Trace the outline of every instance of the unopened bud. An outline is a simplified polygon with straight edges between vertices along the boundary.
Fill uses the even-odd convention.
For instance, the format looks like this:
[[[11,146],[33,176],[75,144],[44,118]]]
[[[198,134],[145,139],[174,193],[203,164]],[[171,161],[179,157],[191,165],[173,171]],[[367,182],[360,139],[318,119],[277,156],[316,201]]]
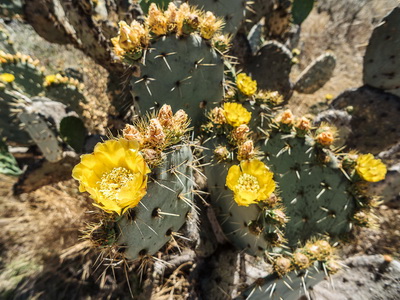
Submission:
[[[227,123],[226,122],[226,120],[224,110],[220,107],[215,107],[210,113],[210,120],[215,124],[219,124],[219,125]]]
[[[223,161],[228,159],[230,155],[230,153],[226,147],[224,146],[219,146],[214,150],[214,154],[217,160],[219,161]]]
[[[164,104],[161,108],[159,112],[157,117],[160,122],[160,123],[163,127],[170,128],[173,122],[173,113],[170,105]]]
[[[134,126],[129,124],[126,124],[125,128],[123,130],[123,137],[128,140],[137,141],[142,145],[143,143],[143,136],[141,132]]]
[[[252,140],[248,140],[242,144],[239,145],[238,152],[238,159],[239,161],[244,160],[249,160],[253,158],[255,154],[254,148],[254,144]]]
[[[316,137],[316,141],[321,145],[327,147],[331,146],[333,144],[334,140],[334,134],[329,128],[324,131],[320,132]]]
[[[274,262],[274,263],[273,267],[275,271],[279,276],[283,276],[285,275],[291,270],[292,266],[291,262],[288,258],[282,257],[278,257]]]
[[[303,117],[301,118],[300,118],[296,124],[296,127],[301,130],[306,131],[310,130],[311,128],[311,122],[308,118],[304,117]]]
[[[146,138],[147,142],[151,145],[156,146],[161,146],[164,144],[166,136],[161,125],[159,120],[157,119],[151,119],[150,122],[148,132]]]
[[[277,117],[276,121],[283,124],[288,125],[292,125],[294,122],[294,117],[291,111],[289,110],[287,110],[283,112]]]
[[[238,142],[239,144],[246,140],[250,131],[249,127],[245,124],[243,124],[237,127],[232,130],[232,138]]]
[[[293,256],[293,260],[295,265],[302,269],[306,268],[310,265],[310,261],[308,257],[304,254],[300,252],[296,252]]]

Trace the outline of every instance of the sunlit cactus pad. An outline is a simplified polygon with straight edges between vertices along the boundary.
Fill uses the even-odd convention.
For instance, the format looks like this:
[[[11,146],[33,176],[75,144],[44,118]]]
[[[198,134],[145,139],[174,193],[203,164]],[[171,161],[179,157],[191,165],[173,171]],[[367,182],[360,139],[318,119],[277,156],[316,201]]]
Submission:
[[[158,108],[164,104],[169,104],[175,109],[184,108],[195,125],[199,126],[204,114],[204,108],[211,106],[222,98],[224,81],[224,65],[222,53],[228,49],[228,38],[221,35],[222,21],[209,12],[200,11],[184,3],[178,9],[174,4],[170,3],[167,10],[161,12],[153,2],[149,9],[149,13],[144,25],[134,21],[129,25],[122,21],[119,24],[120,28],[118,36],[112,39],[115,53],[126,63],[133,64],[137,67],[130,82],[134,104],[140,113],[145,113]],[[128,109],[133,103],[126,103],[118,106],[118,110],[123,111]]]
[[[304,117],[296,119],[289,110],[275,114],[266,128],[261,130],[264,134],[257,143],[251,139],[258,136],[251,133],[246,123],[256,127],[249,119],[244,117],[246,111],[240,104],[236,104],[236,111],[231,110],[226,102],[222,108],[214,109],[209,115],[211,120],[204,128],[208,134],[212,132],[205,145],[214,152],[207,152],[211,159],[211,165],[206,168],[206,174],[209,180],[209,189],[211,196],[211,203],[214,207],[222,228],[230,241],[240,249],[244,249],[251,254],[261,256],[280,247],[293,249],[315,237],[329,236],[331,242],[342,240],[354,225],[373,226],[374,218],[370,209],[378,204],[375,198],[366,194],[364,187],[367,181],[376,181],[384,179],[386,168],[379,160],[374,160],[372,155],[343,154],[337,155],[334,151],[335,129],[323,123],[319,128],[312,128],[310,120]],[[263,180],[260,168],[251,170],[248,166],[257,161],[254,166],[263,165],[258,160],[259,158],[272,173],[277,188],[271,187],[273,194],[259,194],[268,182]],[[238,179],[232,179],[233,169],[238,167],[242,170]],[[230,123],[231,114],[237,114],[236,123]]]
[[[191,210],[194,209],[192,201],[193,188],[192,167],[193,159],[191,149],[187,145],[168,154],[161,166],[153,170],[148,185],[147,193],[138,206],[129,210],[118,222],[117,231],[120,235],[117,242],[122,248],[127,258],[134,259],[147,255],[153,255],[176,234],[186,221]]]
[[[175,109],[182,108],[192,117],[194,124],[198,124],[204,114],[206,107],[211,105],[221,99],[223,91],[223,73],[224,67],[222,58],[206,41],[196,34],[193,34],[186,37],[167,36],[161,37],[151,44],[152,50],[149,50],[143,61],[139,77],[135,77],[131,80],[132,94],[134,96],[135,104],[140,112],[147,112],[157,109],[166,103],[170,105]]]

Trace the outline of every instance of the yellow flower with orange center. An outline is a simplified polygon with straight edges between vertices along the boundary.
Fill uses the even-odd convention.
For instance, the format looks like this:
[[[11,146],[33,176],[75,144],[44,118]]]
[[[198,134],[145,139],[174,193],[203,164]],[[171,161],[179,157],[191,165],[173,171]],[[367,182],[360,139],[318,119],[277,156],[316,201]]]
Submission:
[[[241,206],[247,206],[256,202],[268,199],[269,197],[274,191],[276,187],[276,183],[273,179],[273,174],[261,160],[251,160],[249,161],[241,161],[239,165],[235,165],[229,168],[226,180],[226,184],[234,193],[234,199],[237,204]]]
[[[115,212],[119,214],[123,213],[128,209],[136,206],[146,193],[147,187],[147,174],[151,172],[142,156],[139,152],[139,143],[135,141],[131,141],[121,138],[117,140],[110,140],[97,144],[92,154],[86,154],[81,156],[81,162],[75,166],[72,172],[72,177],[80,182],[79,188],[80,192],[88,192],[93,200],[95,201],[94,205],[109,213]]]
[[[365,154],[359,156],[356,161],[356,166],[355,168],[359,176],[364,180],[370,182],[377,182],[385,179],[387,171],[386,164],[382,163],[380,159],[375,159],[372,154]]]
[[[250,122],[251,118],[251,112],[250,112],[240,104],[238,103],[225,103],[223,107],[226,120],[227,123],[232,126],[237,127],[244,124],[248,124]]]
[[[245,73],[241,73],[237,75],[236,82],[238,88],[240,92],[247,96],[251,96],[256,93],[257,89],[257,83],[254,79],[253,81],[249,75],[248,77]]]

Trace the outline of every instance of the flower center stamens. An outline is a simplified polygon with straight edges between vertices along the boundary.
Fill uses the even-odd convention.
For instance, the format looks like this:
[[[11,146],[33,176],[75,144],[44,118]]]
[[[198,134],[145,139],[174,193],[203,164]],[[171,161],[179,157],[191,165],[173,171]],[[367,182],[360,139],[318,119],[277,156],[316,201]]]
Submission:
[[[256,177],[245,173],[240,176],[238,180],[237,187],[239,190],[257,193],[260,189],[259,183]]]
[[[100,188],[99,190],[103,195],[104,197],[118,201],[117,196],[121,189],[127,186],[127,184],[135,178],[135,176],[132,172],[125,168],[121,167],[117,167],[108,172],[104,173],[98,183]]]

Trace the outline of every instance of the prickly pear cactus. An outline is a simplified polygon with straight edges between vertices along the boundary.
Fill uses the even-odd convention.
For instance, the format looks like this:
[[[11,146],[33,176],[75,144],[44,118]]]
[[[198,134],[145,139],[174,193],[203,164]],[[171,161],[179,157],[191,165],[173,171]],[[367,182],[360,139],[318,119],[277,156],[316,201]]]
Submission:
[[[125,251],[124,253],[127,258],[132,260],[147,255],[153,255],[175,235],[186,221],[192,211],[194,205],[192,201],[193,189],[193,175],[191,164],[193,164],[193,159],[191,149],[187,145],[173,150],[173,152],[167,155],[161,166],[153,170],[146,195],[137,207],[129,210],[118,222],[118,231],[120,235],[117,242]]]
[[[142,9],[143,13],[147,14],[149,10],[150,5],[153,3],[157,5],[157,7],[158,7],[162,9],[166,9],[171,1],[172,0],[140,0],[139,2],[140,6]]]
[[[334,55],[330,53],[327,53],[320,56],[307,67],[299,76],[294,86],[294,88],[297,92],[302,93],[311,94],[315,92],[325,85],[326,82],[332,77],[336,64],[336,59]]]
[[[87,135],[87,131],[81,119],[77,117],[73,116],[66,116],[60,121],[59,130],[61,138],[69,145],[78,153],[82,153],[85,141]]]
[[[83,111],[82,105],[88,102],[82,91],[84,86],[78,80],[57,74],[46,76],[44,84],[45,88],[46,96],[56,101],[58,101],[68,106],[72,110],[76,112],[81,115]]]
[[[314,0],[294,0],[291,9],[293,21],[294,23],[300,25],[307,17],[311,11],[313,7],[314,3]]]
[[[363,73],[363,79],[364,83],[376,88],[388,91],[400,96],[400,75],[399,71],[400,65],[398,56],[400,52],[400,7],[396,7],[383,19],[379,26],[375,28],[369,41],[364,58]]]
[[[132,91],[135,101],[136,106],[140,112],[144,112],[153,110],[163,104],[168,103],[174,108],[183,107],[193,119],[194,125],[198,123],[204,113],[204,108],[217,101],[222,96],[223,90],[223,62],[221,56],[215,51],[198,35],[189,35],[183,39],[174,36],[162,37],[157,41],[152,44],[153,50],[147,54],[144,62],[144,66],[141,67],[141,76],[132,79],[131,83]]]
[[[257,81],[259,88],[269,90],[277,91],[286,98],[290,97],[292,90],[292,84],[289,78],[292,66],[292,54],[289,49],[279,42],[271,41],[267,41],[251,59],[246,67],[246,71],[251,74],[253,78]]]
[[[126,61],[137,62],[139,70],[134,73],[130,83],[135,106],[141,113],[149,112],[167,103],[176,109],[183,107],[191,118],[194,125],[199,125],[203,117],[205,108],[210,106],[221,98],[223,94],[224,74],[224,67],[221,53],[215,48],[226,47],[225,40],[216,40],[216,35],[220,30],[222,22],[209,13],[204,14],[183,3],[178,10],[172,3],[164,13],[151,4],[145,27],[135,22],[128,26],[125,22],[120,22],[120,35],[113,39],[116,53],[121,55]],[[129,35],[132,42],[124,42],[124,35]],[[130,103],[126,103],[119,107],[125,109]]]
[[[34,60],[29,56],[18,53],[14,55],[5,53],[0,50],[0,73],[6,73],[13,74],[15,78],[13,82],[12,82],[16,89],[29,95],[35,96],[39,94],[44,91],[43,84],[45,78],[43,72],[38,67],[39,62],[36,60]]]
[[[0,106],[3,117],[0,121],[3,131],[3,135],[7,137],[8,141],[23,145],[37,144],[45,156],[51,163],[61,158],[61,153],[63,148],[62,141],[59,135],[60,122],[68,114],[82,114],[83,110],[81,105],[87,102],[82,92],[82,85],[75,79],[63,76],[59,74],[44,76],[43,69],[39,67],[39,62],[26,55],[20,54],[7,54],[0,51]],[[70,134],[64,127],[64,132],[69,136],[67,144],[73,144],[76,151],[81,151],[83,147],[83,141],[85,137],[80,134],[86,130],[77,131],[78,135]],[[77,140],[70,139],[74,136]],[[44,94],[50,98],[43,97]]]
[[[274,112],[274,105],[281,102],[273,92],[258,90],[256,83],[246,76],[237,76],[238,97],[230,95],[221,106],[213,109],[208,115],[210,122],[204,125],[206,154],[211,160],[205,171],[208,178],[211,203],[221,227],[229,241],[241,250],[269,261],[277,277],[266,278],[267,284],[260,288],[264,292],[269,291],[272,298],[284,295],[283,286],[291,286],[290,277],[296,276],[295,284],[302,284],[307,295],[307,286],[313,282],[306,279],[310,269],[315,263],[323,274],[338,271],[338,266],[332,245],[344,239],[355,225],[364,226],[375,226],[375,217],[372,210],[380,203],[364,189],[368,182],[375,182],[384,179],[386,172],[386,166],[370,154],[360,155],[353,153],[337,155],[333,146],[336,136],[335,129],[324,122],[317,128],[312,128],[311,120],[305,117],[297,118],[288,110],[279,112]],[[245,293],[251,300],[251,294],[258,288],[254,288]],[[295,297],[289,293],[287,297]],[[259,118],[262,113],[265,117]]]
[[[18,117],[23,127],[29,134],[31,138],[40,149],[48,161],[55,162],[61,159],[62,149],[55,133],[50,124],[42,117],[36,112],[32,112],[28,106],[25,110],[18,114]]]
[[[245,67],[246,71],[251,74],[253,78],[257,81],[259,87],[262,89],[277,91],[287,99],[291,97],[293,89],[300,93],[313,93],[322,87],[332,77],[336,64],[336,59],[334,55],[330,53],[323,54],[315,60],[302,72],[297,80],[294,84],[290,81],[290,74],[292,69],[294,56],[290,50],[284,45],[276,41],[266,41],[254,55],[248,58],[248,63]]]
[[[274,198],[269,201],[277,201],[272,205],[250,205],[246,207],[237,205],[230,190],[225,187],[228,171],[235,163],[222,163],[214,164],[207,175],[209,179],[211,196],[221,222],[222,227],[231,241],[236,245],[254,255],[262,255],[266,250],[270,250],[275,246],[287,239],[287,245],[294,247],[300,242],[304,242],[317,233],[328,234],[335,239],[349,232],[353,223],[352,219],[359,205],[359,200],[347,191],[353,189],[351,180],[342,172],[340,163],[333,154],[322,150],[317,142],[309,135],[301,137],[280,131],[270,133],[268,138],[259,146],[265,156],[264,162],[274,174],[274,178],[279,188],[279,196],[282,202]],[[284,228],[277,230],[274,225],[280,222],[273,217],[276,213],[277,218],[285,218],[279,215],[284,212],[289,219]],[[280,204],[285,208],[276,212],[273,207]]]
[[[0,140],[0,174],[10,175],[15,176],[19,176],[22,172],[22,171],[19,167],[16,160],[15,159],[12,154],[10,154],[8,150],[8,146],[6,144],[3,140]]]
[[[123,253],[124,257],[131,260],[149,258],[172,239],[178,238],[180,229],[188,219],[196,213],[193,197],[195,186],[193,175],[195,163],[191,148],[187,142],[186,132],[189,124],[186,113],[181,110],[173,114],[170,106],[164,105],[158,114],[143,119],[132,125],[127,125],[123,131],[123,136],[116,140],[107,141],[96,146],[93,153],[82,157],[82,162],[76,166],[73,172],[74,176],[89,193],[99,206],[108,213],[115,213],[101,219],[99,224],[89,229],[89,238],[96,245],[101,247],[108,246],[119,249],[119,254]],[[90,159],[94,161],[101,159],[104,155],[109,155],[110,161],[106,164],[114,166],[108,171],[104,171],[99,180],[95,183],[86,182],[88,177],[84,174],[93,170],[86,162]],[[131,185],[130,190],[124,190],[125,185],[133,184],[137,178],[141,178],[140,184]],[[116,155],[125,155],[124,160],[111,160]],[[123,201],[119,198],[126,197],[125,193],[133,193],[130,197]],[[118,179],[124,179],[120,187]],[[133,156],[136,163],[130,162]]]
[[[280,277],[276,274],[272,274],[255,283],[239,296],[234,299],[237,300],[242,300],[244,299],[255,300],[276,299],[297,300],[303,295],[309,297],[310,295],[309,289],[316,284],[324,279],[327,275],[327,273],[323,271],[321,263],[315,262],[313,266],[308,269],[307,272],[303,271],[292,271],[283,278]]]
[[[4,90],[0,88],[0,126],[1,130],[0,134],[5,137],[10,141],[16,142],[21,145],[27,145],[31,144],[31,139],[27,132],[21,129],[19,120],[16,116],[16,111],[20,106],[22,101],[20,96],[15,92],[6,90],[4,86]]]
[[[333,108],[338,110],[345,111],[347,110],[351,117],[350,125],[351,131],[347,139],[346,144],[352,148],[356,148],[361,151],[377,154],[395,145],[398,141],[400,137],[400,129],[398,121],[398,113],[400,109],[400,98],[392,94],[384,92],[384,91],[366,86],[345,91],[332,101]],[[342,127],[337,128],[343,131]],[[347,130],[345,126],[344,130]]]

